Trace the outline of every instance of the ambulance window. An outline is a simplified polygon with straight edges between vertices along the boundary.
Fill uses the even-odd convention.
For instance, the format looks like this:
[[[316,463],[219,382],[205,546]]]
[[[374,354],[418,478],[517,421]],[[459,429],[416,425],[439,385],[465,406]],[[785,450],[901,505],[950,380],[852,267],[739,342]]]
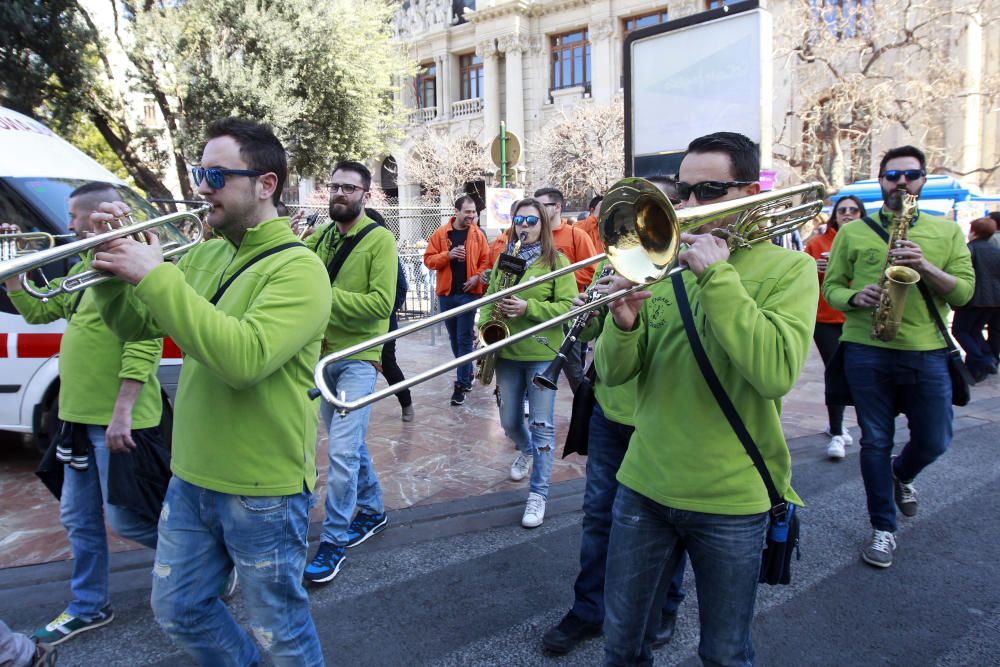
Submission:
[[[0,222],[16,224],[24,231],[42,231],[51,232],[25,204],[21,198],[4,186],[0,186]]]

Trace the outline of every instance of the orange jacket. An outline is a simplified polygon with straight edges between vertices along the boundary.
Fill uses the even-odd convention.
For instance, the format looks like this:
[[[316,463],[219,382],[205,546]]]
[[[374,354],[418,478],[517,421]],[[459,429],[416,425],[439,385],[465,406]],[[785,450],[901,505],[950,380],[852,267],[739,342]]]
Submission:
[[[449,256],[450,244],[448,233],[451,229],[455,219],[453,216],[448,222],[437,229],[430,237],[424,255],[424,265],[437,272],[435,292],[439,297],[451,294],[452,276]],[[492,266],[490,249],[485,234],[476,224],[471,224],[465,244],[466,254],[467,280],[473,276],[481,275],[484,271]],[[481,282],[467,293],[478,295],[484,293],[487,285]]]
[[[574,226],[588,234],[594,246],[597,253],[605,253],[605,248],[598,231],[598,220],[596,216],[591,215]]]
[[[804,251],[818,260],[824,252],[829,253],[837,231],[832,225],[828,225],[827,231],[823,234],[812,238],[805,244]],[[820,294],[816,321],[820,323],[836,324],[846,322],[844,313],[831,307],[824,298],[821,290]],[[825,275],[824,273],[819,273],[818,278],[821,289]]]
[[[575,226],[564,223],[561,228],[553,231],[553,238],[557,250],[563,254],[573,263],[598,254],[589,236]],[[577,270],[574,275],[579,291],[583,292],[590,284],[593,278],[595,267],[593,265]],[[506,249],[508,232],[504,232],[495,239],[491,247],[491,266],[495,264],[496,260]]]

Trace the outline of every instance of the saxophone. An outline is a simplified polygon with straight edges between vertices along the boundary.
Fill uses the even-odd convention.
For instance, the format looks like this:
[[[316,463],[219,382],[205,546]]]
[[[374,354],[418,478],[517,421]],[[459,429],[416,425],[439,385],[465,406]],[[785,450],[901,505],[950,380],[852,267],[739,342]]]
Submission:
[[[511,260],[517,260],[521,245],[526,233],[522,233],[515,244],[511,255],[502,255],[496,267],[499,273],[496,292],[512,287],[517,283],[524,271],[524,261],[520,261],[520,271],[507,265],[511,264]],[[486,346],[499,341],[509,336],[509,329],[505,321],[506,317],[495,305],[491,312],[490,319],[481,325],[478,333],[481,346]],[[484,387],[492,383],[496,365],[496,352],[478,358],[474,376]]]
[[[888,342],[895,338],[900,328],[909,287],[921,279],[917,271],[909,267],[892,265],[891,249],[898,247],[898,242],[907,239],[910,224],[919,213],[917,205],[918,197],[905,192],[902,197],[902,205],[900,213],[894,217],[889,240],[886,258],[880,278],[879,286],[882,290],[880,301],[872,316],[873,320],[869,336],[873,339]]]

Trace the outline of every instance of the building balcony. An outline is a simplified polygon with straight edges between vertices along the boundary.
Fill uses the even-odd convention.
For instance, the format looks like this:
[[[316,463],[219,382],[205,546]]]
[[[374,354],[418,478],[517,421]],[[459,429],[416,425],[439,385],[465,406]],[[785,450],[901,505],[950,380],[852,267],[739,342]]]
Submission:
[[[482,97],[462,100],[452,103],[451,109],[453,118],[459,118],[473,116],[483,112],[484,105],[484,101]]]
[[[436,107],[430,107],[413,110],[409,113],[409,125],[417,125],[425,123],[435,119],[437,116],[437,111]]]

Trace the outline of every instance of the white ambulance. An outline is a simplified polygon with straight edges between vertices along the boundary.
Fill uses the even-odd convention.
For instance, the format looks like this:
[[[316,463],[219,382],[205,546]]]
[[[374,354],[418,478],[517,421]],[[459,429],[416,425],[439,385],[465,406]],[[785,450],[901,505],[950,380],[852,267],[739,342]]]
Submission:
[[[68,233],[68,194],[77,187],[91,181],[110,182],[134,210],[144,209],[155,215],[151,206],[117,177],[36,120],[0,106],[0,221],[18,224],[23,231],[42,231],[57,235]],[[66,322],[61,320],[45,325],[29,325],[17,314],[4,290],[0,286],[0,430],[33,434],[41,447],[45,445],[53,430],[58,409],[58,351]],[[169,410],[180,370],[181,354],[171,341],[167,341],[158,375],[164,390],[164,407]],[[43,270],[49,279],[65,275],[73,260],[46,265]]]

